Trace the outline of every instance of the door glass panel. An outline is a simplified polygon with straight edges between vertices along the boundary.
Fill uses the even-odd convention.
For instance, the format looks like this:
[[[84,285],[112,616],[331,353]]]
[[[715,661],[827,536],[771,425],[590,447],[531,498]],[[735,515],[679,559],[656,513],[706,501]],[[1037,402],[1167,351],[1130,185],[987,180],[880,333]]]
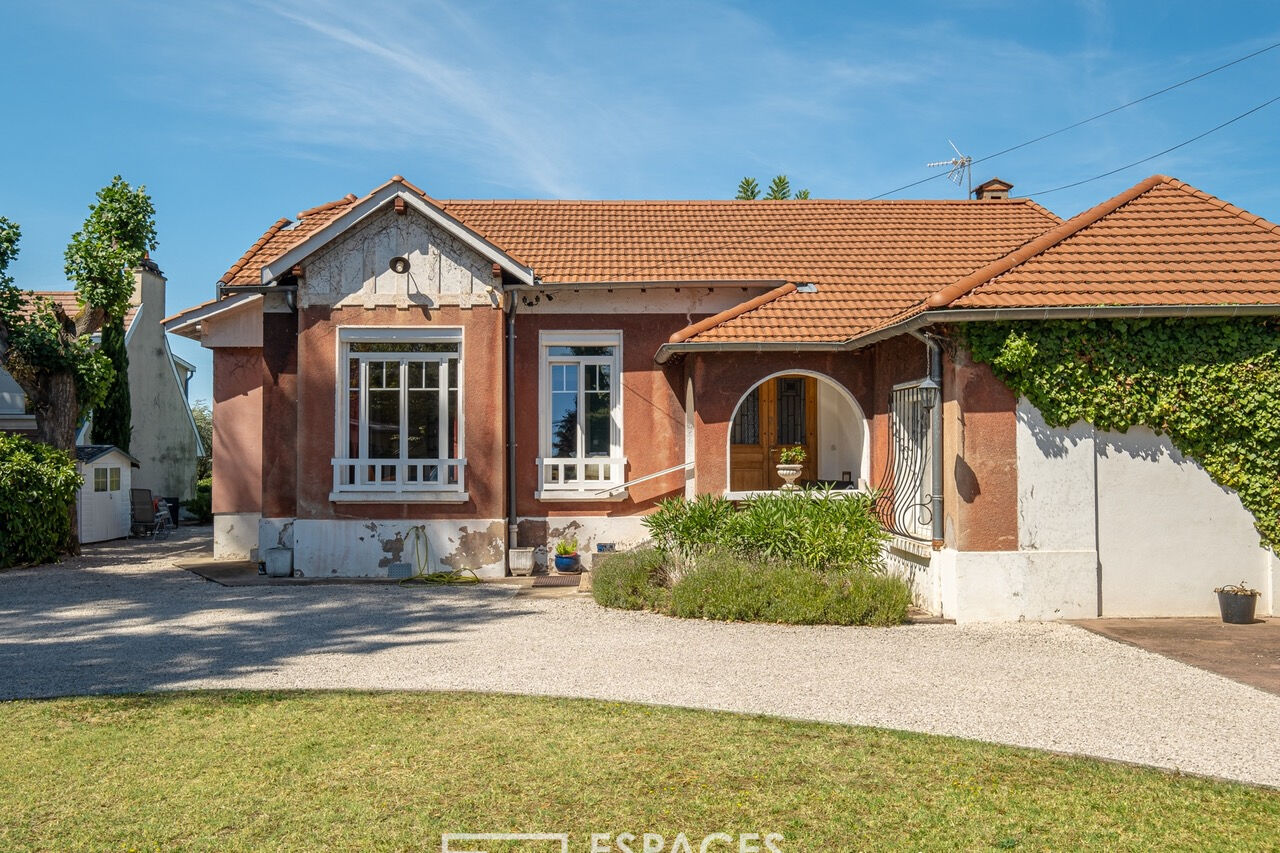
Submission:
[[[586,412],[586,455],[608,457],[610,450],[611,424],[610,400],[611,396],[611,367],[607,365],[589,365],[585,365],[585,381],[584,393]]]
[[[551,455],[555,458],[573,458],[577,456],[578,396],[578,364],[551,364],[550,368],[551,374]]]
[[[408,392],[408,413],[407,456],[412,459],[430,459],[439,458],[439,392],[435,390],[413,388],[412,375]],[[417,365],[410,364],[411,369]],[[418,370],[420,379],[422,371]]]
[[[805,444],[805,380],[800,377],[777,379],[777,408],[778,444],[785,445]]]
[[[369,458],[380,459],[399,458],[401,395],[399,389],[400,364],[396,362],[369,362],[368,367],[368,429],[367,438]]]
[[[755,387],[741,402],[731,430],[731,443],[739,445],[759,445],[759,387]]]

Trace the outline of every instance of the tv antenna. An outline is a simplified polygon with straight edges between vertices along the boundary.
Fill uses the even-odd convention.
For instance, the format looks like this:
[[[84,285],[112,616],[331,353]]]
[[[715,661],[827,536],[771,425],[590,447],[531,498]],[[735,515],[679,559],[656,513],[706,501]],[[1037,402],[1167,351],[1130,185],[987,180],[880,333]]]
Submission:
[[[952,141],[948,139],[949,144],[955,153],[954,157],[948,160],[933,162],[926,164],[928,168],[944,167],[951,167],[946,177],[959,187],[967,182],[968,194],[972,196],[971,167],[974,158],[962,154]]]

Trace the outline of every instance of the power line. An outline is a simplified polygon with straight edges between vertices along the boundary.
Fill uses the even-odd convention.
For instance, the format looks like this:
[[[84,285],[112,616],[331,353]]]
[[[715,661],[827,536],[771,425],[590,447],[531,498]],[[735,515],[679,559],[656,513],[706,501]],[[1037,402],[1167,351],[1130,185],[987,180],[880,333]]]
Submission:
[[[1277,42],[1181,81],[1126,103],[1029,140],[973,160],[972,166],[1020,149],[1092,122],[1176,89],[1280,47],[1280,42]],[[928,182],[943,176],[943,173],[937,173],[872,197],[868,200],[876,200]]]
[[[1244,118],[1280,100],[1279,95],[1198,135],[1161,151],[1128,164],[1111,170],[1092,177],[1047,190],[1027,194],[1037,197],[1082,185],[1117,173],[1149,161],[1199,140]]]

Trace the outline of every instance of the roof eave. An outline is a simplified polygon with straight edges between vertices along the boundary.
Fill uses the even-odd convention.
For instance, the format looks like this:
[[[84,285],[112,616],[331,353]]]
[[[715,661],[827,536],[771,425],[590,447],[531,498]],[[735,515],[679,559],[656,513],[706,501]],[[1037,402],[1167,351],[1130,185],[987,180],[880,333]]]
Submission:
[[[326,245],[341,234],[378,212],[397,197],[422,214],[526,285],[533,285],[537,282],[533,270],[516,259],[416,193],[406,190],[401,182],[393,181],[352,205],[350,209],[276,259],[261,268],[261,283],[265,285],[278,279],[322,246]]]
[[[1280,316],[1280,304],[1249,303],[1245,304],[1191,305],[1127,305],[1005,307],[927,310],[886,326],[839,341],[813,342],[781,341],[690,341],[662,344],[655,355],[655,361],[663,365],[675,355],[693,352],[764,351],[852,351],[929,326],[948,323],[995,322],[1003,320],[1055,320],[1125,318],[1129,319],[1150,318]]]

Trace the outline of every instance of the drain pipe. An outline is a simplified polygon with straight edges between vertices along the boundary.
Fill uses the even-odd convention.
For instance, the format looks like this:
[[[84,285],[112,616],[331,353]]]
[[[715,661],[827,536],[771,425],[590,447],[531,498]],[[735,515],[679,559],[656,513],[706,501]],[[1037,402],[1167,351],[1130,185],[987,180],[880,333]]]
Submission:
[[[514,379],[515,373],[515,320],[518,300],[514,291],[509,291],[504,294],[510,303],[506,317],[506,333],[504,337],[506,363],[504,387],[506,408],[507,516],[508,529],[507,544],[508,555],[512,548],[516,547],[518,537],[516,469],[516,446],[515,399]]]
[[[931,388],[935,398],[929,414],[931,439],[930,455],[931,463],[931,508],[932,548],[939,551],[944,545],[943,475],[944,467],[942,448],[943,427],[942,418],[942,349],[937,336],[912,330],[908,333],[923,342],[927,349],[929,371],[927,379],[921,386]]]

